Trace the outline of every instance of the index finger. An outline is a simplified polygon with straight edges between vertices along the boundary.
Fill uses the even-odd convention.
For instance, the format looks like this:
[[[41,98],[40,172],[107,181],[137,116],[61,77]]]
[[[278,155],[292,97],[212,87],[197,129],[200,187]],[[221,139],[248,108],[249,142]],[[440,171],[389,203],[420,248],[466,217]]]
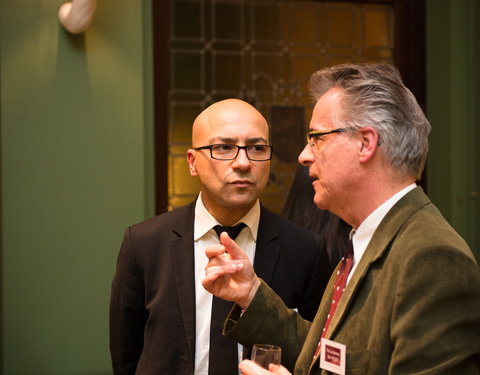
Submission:
[[[225,251],[230,255],[232,259],[239,259],[246,258],[247,256],[245,252],[238,246],[234,240],[232,240],[226,232],[222,232],[220,236],[220,240],[222,244],[225,248]]]

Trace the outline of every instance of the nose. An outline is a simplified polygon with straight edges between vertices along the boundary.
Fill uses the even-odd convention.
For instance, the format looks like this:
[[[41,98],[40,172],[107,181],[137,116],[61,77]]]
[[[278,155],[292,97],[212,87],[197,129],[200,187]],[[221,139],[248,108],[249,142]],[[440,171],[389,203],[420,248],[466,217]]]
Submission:
[[[314,156],[311,148],[308,143],[299,155],[298,158],[298,162],[302,165],[308,166],[314,162]]]
[[[246,153],[246,149],[240,149],[238,154],[236,158],[233,160],[233,164],[232,165],[234,169],[247,169],[251,167],[251,162],[248,158]]]

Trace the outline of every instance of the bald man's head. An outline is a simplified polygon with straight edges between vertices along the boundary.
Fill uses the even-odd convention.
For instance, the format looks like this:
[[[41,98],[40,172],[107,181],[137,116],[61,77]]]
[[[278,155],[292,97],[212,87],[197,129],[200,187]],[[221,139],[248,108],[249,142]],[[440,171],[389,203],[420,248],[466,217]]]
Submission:
[[[212,157],[211,149],[202,147],[214,145],[224,145],[230,149],[232,145],[241,146],[248,146],[269,145],[269,129],[265,118],[252,105],[237,99],[228,99],[213,104],[206,109],[195,119],[192,130],[192,149],[188,150],[187,156],[189,165],[190,174],[199,178],[202,192],[202,199],[206,207],[212,215],[224,225],[230,225],[229,221],[242,217],[255,203],[267,184],[269,174],[270,160],[261,161],[250,160],[245,149],[239,149],[236,157],[230,160],[219,160]]]
[[[198,115],[194,122],[192,130],[192,147],[202,146],[205,139],[215,135],[216,132],[225,125],[229,124],[236,124],[239,128],[242,124],[249,123],[253,123],[266,130],[268,137],[268,125],[266,120],[258,110],[247,102],[237,99],[227,99],[214,103]]]

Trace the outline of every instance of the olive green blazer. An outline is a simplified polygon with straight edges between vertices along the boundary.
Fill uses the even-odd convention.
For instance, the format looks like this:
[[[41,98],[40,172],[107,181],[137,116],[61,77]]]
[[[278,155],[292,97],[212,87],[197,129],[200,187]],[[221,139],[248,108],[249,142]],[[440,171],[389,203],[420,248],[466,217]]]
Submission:
[[[467,245],[442,216],[419,186],[404,196],[388,213],[375,232],[346,289],[325,337],[347,346],[347,375],[419,374],[452,375],[480,374],[480,269]],[[311,364],[329,310],[334,279],[333,275],[313,323],[301,319],[297,313],[286,308],[264,282],[249,307],[240,318],[240,309],[236,306],[225,322],[224,332],[246,346],[256,343],[270,343],[282,346],[282,363],[296,375],[327,374],[319,369],[319,360]]]

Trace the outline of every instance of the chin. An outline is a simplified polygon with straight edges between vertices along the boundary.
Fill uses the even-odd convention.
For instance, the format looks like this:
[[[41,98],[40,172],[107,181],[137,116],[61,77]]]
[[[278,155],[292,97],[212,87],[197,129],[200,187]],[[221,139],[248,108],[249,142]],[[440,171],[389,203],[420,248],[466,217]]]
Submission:
[[[234,208],[248,208],[252,207],[256,200],[256,198],[241,196],[243,197],[231,197],[230,196],[228,200],[226,200],[227,206]]]
[[[326,205],[325,201],[315,195],[313,201],[314,204],[320,209],[324,210],[328,210],[328,206]]]

